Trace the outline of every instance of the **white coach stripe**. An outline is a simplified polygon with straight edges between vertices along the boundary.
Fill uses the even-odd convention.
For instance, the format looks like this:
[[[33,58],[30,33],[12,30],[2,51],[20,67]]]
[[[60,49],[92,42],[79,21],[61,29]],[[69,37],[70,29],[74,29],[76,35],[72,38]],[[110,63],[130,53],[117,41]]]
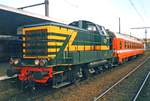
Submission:
[[[114,52],[118,53],[122,53],[135,51],[140,50],[145,50],[143,49],[126,49],[124,50],[117,50]]]

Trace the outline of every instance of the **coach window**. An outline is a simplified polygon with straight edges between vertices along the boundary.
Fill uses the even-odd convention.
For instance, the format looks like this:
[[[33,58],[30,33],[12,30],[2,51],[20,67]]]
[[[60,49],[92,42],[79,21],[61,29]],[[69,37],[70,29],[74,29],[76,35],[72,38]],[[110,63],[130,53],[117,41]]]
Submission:
[[[136,43],[135,45],[135,49],[137,47]]]
[[[127,48],[129,48],[129,42],[127,42]]]
[[[122,49],[122,41],[120,41],[120,49]]]

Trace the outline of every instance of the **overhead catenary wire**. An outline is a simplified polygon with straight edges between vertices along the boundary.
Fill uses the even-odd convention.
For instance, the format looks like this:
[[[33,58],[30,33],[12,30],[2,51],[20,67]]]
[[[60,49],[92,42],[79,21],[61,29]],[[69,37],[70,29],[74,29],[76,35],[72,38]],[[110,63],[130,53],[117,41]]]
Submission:
[[[129,1],[131,5],[134,9],[137,14],[143,22],[145,24],[144,18],[143,17],[136,7],[132,1],[133,0],[129,0]]]
[[[71,6],[76,8],[80,7],[78,5],[74,4],[67,0],[62,0]]]

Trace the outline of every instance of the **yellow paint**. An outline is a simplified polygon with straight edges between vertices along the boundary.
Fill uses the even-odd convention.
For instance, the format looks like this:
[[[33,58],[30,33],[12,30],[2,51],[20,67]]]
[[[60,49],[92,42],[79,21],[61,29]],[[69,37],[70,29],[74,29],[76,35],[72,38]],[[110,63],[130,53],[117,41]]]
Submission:
[[[47,56],[53,58],[57,56],[54,54],[53,55],[49,55]]]
[[[21,45],[24,47],[27,45],[24,43]]]
[[[22,37],[22,40],[25,41],[26,40],[25,37]]]
[[[56,57],[55,53],[54,55],[42,56],[23,56],[23,58],[30,59],[37,59],[37,58],[41,59],[48,58],[48,59]]]
[[[67,38],[63,36],[60,36],[50,35],[46,37],[48,38],[46,39],[50,39],[51,41],[51,39],[60,40],[65,40]]]
[[[22,34],[25,35],[25,31],[23,27]]]
[[[48,26],[38,26],[27,28],[23,28],[23,33],[24,35],[26,30],[27,31],[36,30],[47,29],[47,32],[50,33],[56,33],[68,35],[71,35],[74,30],[66,28],[60,26],[48,25],[50,26],[46,25]]]
[[[110,46],[103,46],[105,45],[101,46],[101,50],[109,50],[110,48]]]
[[[72,30],[58,26],[55,26],[52,25],[48,26],[38,26],[34,27],[26,28],[23,29],[23,34],[24,36],[26,31],[38,30],[45,29],[46,30],[47,28],[47,32],[50,33],[57,33],[65,35],[71,35],[73,30]],[[47,36],[47,39],[51,39],[50,40],[52,39],[61,40],[66,40],[66,37],[62,36],[51,35]],[[50,46],[62,46],[63,44],[63,42],[48,42],[47,45]],[[52,58],[56,57],[56,54],[51,54],[53,55],[43,56],[38,56],[38,58],[50,58],[48,57]],[[49,47],[48,52],[57,52],[61,49],[57,48],[50,48]],[[28,56],[24,56],[24,58],[37,58],[37,56],[33,57],[35,56],[32,57]],[[23,37],[24,42],[25,41],[25,37]],[[25,49],[23,50],[24,52],[25,54]],[[22,45],[25,46],[25,44]]]
[[[69,50],[68,49],[68,48],[74,50],[75,50],[75,48],[72,44],[74,40],[77,35],[77,32],[74,31],[74,33],[73,31],[70,39],[65,48],[65,51]]]
[[[55,33],[59,34],[68,35],[70,36],[71,35],[70,39],[66,46],[64,51],[91,51],[104,50],[108,50],[111,48],[108,46],[103,46],[99,45],[95,46],[83,45],[72,45],[72,44],[76,37],[78,33],[77,31],[70,29],[59,26],[50,25],[48,26],[38,26],[34,27],[26,28],[23,29],[23,33],[24,35],[26,31],[36,30],[47,29],[47,32],[50,33]],[[47,39],[65,40],[66,40],[66,37],[63,36],[49,35],[48,34]],[[62,46],[63,44],[63,42],[48,42],[47,45],[50,46]],[[56,54],[51,54],[50,56],[50,54],[46,56],[38,56],[38,58],[52,58],[56,57]],[[51,52],[59,52],[60,48],[50,48],[46,51]],[[37,56],[33,57],[35,56],[32,57],[28,56],[24,56],[24,58],[37,58]],[[23,47],[27,46],[25,45],[27,44],[23,43]],[[24,36],[23,39],[24,42],[26,40]],[[26,51],[24,48],[23,50],[24,54]]]
[[[24,35],[26,31],[38,30],[45,29],[45,30],[49,28],[49,26],[35,26],[33,27],[27,28],[23,28],[23,33]]]
[[[108,50],[111,48],[109,46],[101,45],[92,46],[86,45],[72,45],[72,44],[75,39],[77,35],[77,32],[75,31],[73,31],[70,39],[66,47],[65,46],[65,51],[93,51],[104,50]]]
[[[48,52],[57,52],[61,49],[57,48],[50,48],[49,47]]]
[[[50,46],[62,46],[63,44],[63,42],[48,42],[47,45]]]
[[[64,51],[93,51],[104,50],[109,50],[111,48],[108,46],[99,46],[101,45],[97,46],[91,46],[85,45],[87,46],[81,45],[71,45],[70,47],[69,45],[69,50],[68,50],[68,46],[67,49]]]
[[[27,50],[23,49],[23,53],[27,52],[25,51]]]
[[[32,59],[39,58],[48,58],[48,56],[24,56],[24,58]]]
[[[57,33],[67,35],[71,35],[73,31],[73,30],[62,27],[58,26],[49,26],[48,31],[50,33]]]

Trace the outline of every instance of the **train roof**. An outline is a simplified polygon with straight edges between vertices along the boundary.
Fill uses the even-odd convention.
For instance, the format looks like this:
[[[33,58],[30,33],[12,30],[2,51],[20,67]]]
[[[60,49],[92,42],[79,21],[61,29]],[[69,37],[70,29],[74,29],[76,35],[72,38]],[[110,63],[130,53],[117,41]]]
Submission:
[[[114,33],[114,34],[116,38],[120,38],[130,41],[138,43],[142,43],[142,39],[141,41],[140,39],[130,35],[119,33],[118,32]]]
[[[7,35],[16,35],[17,33],[17,28],[21,26],[29,24],[33,24],[45,22],[55,22],[51,20],[53,19],[45,16],[44,16],[32,13],[22,10],[17,9],[15,8],[0,4],[0,34]]]

